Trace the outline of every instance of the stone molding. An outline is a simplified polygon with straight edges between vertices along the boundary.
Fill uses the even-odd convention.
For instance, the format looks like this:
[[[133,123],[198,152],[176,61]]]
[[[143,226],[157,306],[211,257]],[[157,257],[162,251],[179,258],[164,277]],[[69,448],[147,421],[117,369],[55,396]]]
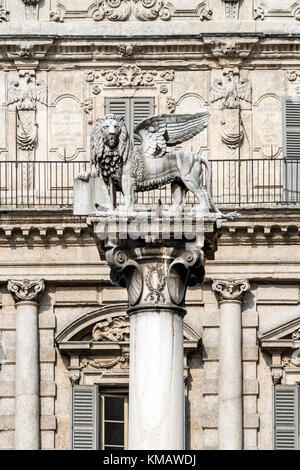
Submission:
[[[8,291],[12,294],[14,298],[16,303],[18,303],[21,301],[30,301],[37,302],[39,297],[45,289],[45,284],[43,280],[35,280],[31,281],[27,279],[22,280],[24,281],[10,280],[8,282]]]
[[[242,302],[245,294],[250,290],[250,283],[246,280],[214,280],[212,285],[212,289],[216,294],[218,298],[219,302],[229,301],[228,302],[234,301],[238,301]]]

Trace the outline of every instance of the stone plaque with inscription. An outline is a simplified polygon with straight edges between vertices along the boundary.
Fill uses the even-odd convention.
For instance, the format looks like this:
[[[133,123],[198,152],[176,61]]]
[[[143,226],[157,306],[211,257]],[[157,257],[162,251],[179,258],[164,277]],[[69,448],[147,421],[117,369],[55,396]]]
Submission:
[[[51,151],[56,151],[58,157],[61,158],[71,159],[76,158],[79,152],[84,150],[84,120],[83,111],[79,103],[73,97],[63,97],[56,102],[55,106],[50,109],[50,133]]]
[[[254,147],[256,151],[259,151],[262,157],[270,157],[268,158],[279,156],[282,149],[282,123],[281,104],[279,98],[272,96],[266,96],[259,100],[258,104],[254,108],[254,118],[253,120],[255,124],[254,129]]]

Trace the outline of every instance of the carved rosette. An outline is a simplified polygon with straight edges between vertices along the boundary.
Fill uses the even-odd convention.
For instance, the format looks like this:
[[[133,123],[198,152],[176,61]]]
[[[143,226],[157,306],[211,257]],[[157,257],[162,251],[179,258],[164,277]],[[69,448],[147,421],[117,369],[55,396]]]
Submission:
[[[37,302],[40,296],[45,288],[45,284],[43,280],[32,280],[24,279],[23,281],[11,280],[8,281],[8,291],[13,295],[16,302],[25,301],[32,301]]]
[[[215,280],[212,285],[212,289],[217,295],[219,302],[228,301],[238,301],[242,302],[245,294],[247,292],[250,290],[250,283],[246,280]]]

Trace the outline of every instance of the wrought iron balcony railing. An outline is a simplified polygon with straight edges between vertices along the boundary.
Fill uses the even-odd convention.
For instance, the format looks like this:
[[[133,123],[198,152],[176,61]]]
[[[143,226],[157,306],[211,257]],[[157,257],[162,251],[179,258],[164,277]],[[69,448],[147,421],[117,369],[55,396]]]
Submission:
[[[210,160],[211,174],[211,187],[212,197],[217,206],[227,208],[289,206],[300,207],[300,160],[272,159],[252,159],[250,160]],[[90,163],[86,161],[71,161],[67,162],[47,161],[0,161],[0,209],[27,208],[70,208],[73,204],[73,180],[81,171],[90,171]],[[172,204],[170,186],[162,188],[145,193],[139,193],[139,203],[149,205],[156,205],[159,198],[163,204]],[[195,204],[195,197],[189,192],[186,201],[191,204]],[[204,178],[204,185],[207,189],[207,175],[205,171]]]

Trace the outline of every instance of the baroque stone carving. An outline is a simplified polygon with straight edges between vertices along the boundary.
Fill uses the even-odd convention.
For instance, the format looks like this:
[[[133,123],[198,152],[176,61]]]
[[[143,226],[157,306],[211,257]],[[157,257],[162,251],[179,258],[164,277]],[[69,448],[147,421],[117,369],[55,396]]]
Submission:
[[[92,337],[94,341],[111,341],[115,342],[124,341],[129,341],[130,328],[129,327],[129,317],[123,317],[119,316],[121,317],[108,318],[104,320],[97,323],[94,327],[92,331]]]
[[[8,282],[8,290],[14,297],[16,302],[23,301],[36,301],[41,293],[45,290],[45,285],[43,280],[35,280],[31,281],[27,279],[22,280],[24,281],[10,280]]]
[[[60,9],[55,9],[57,10],[52,10],[50,13],[50,21],[61,22],[65,21],[64,20],[64,14],[62,10]]]
[[[259,19],[264,20],[265,16],[265,12],[263,8],[259,7],[258,7],[254,9],[254,20],[255,20]]]
[[[119,356],[112,360],[101,360],[84,358],[80,363],[81,368],[84,369],[90,368],[100,370],[98,369],[105,370],[114,368],[118,368],[122,370],[127,369],[129,369],[129,351],[125,350],[122,349],[122,354]]]
[[[8,22],[9,9],[8,11],[7,9],[2,7],[1,9],[0,7],[0,24],[3,21]]]
[[[231,69],[226,67],[223,71],[223,79],[214,79],[211,89],[211,102],[213,103],[219,100],[223,100],[223,109],[238,109],[240,105],[240,100],[250,103],[252,102],[252,89],[251,84],[249,80],[244,78],[240,80],[240,74],[238,68]]]
[[[84,103],[83,109],[87,116],[87,121],[89,125],[93,124],[93,99],[86,99]]]
[[[35,71],[31,71],[19,70],[19,80],[15,81],[11,81],[8,90],[8,100],[7,105],[11,104],[16,103],[19,110],[32,110],[36,108],[36,102],[38,101],[46,105],[47,103],[47,89],[46,85],[44,81],[36,81]]]
[[[36,121],[34,109],[32,112],[28,111],[19,111],[17,117],[17,144],[20,149],[25,151],[29,151],[34,149],[37,142],[38,134],[38,125]],[[31,167],[28,164],[27,167]]]
[[[221,137],[222,141],[229,149],[233,150],[237,148],[242,144],[244,137],[244,131],[240,121],[239,111],[234,109],[227,109],[223,111],[223,120],[221,123]]]
[[[212,20],[213,15],[213,11],[210,9],[206,7],[204,7],[200,12],[200,19],[201,21],[208,20]]]
[[[102,19],[107,19],[111,21],[124,21],[128,19],[131,13],[131,5],[129,0],[98,0],[98,8],[94,11],[93,15],[93,19],[98,22],[104,20]]]
[[[30,5],[34,6],[38,4],[40,0],[24,0],[22,1],[26,4],[24,5]]]
[[[225,216],[214,205],[210,195],[210,168],[206,159],[192,152],[184,150],[175,151],[170,149],[190,139],[201,132],[207,127],[209,114],[205,112],[192,115],[163,115],[153,116],[144,120],[135,127],[135,136],[139,143],[137,146],[132,144],[123,118],[111,114],[97,120],[96,125],[91,136],[91,161],[102,175],[112,199],[112,204],[115,208],[115,194],[117,190],[123,192],[127,208],[134,208],[137,192],[150,190],[172,182],[172,187],[177,196],[173,206],[174,211],[182,210],[185,199],[186,189],[190,189],[197,199],[202,209],[208,213],[212,209],[217,216],[221,218]],[[207,179],[208,183],[206,193],[203,188],[203,174],[202,163],[207,169],[208,175]],[[226,216],[234,219],[237,217],[237,213],[232,213]]]
[[[212,286],[212,290],[217,293],[218,297],[220,301],[228,300],[229,301],[233,301],[237,300],[242,301],[244,294],[250,290],[250,283],[246,280],[214,280]]]
[[[176,102],[174,98],[168,97],[167,100],[167,106],[168,110],[170,113],[174,113],[176,110],[177,103]]]
[[[93,71],[88,71],[87,73],[86,71],[85,78],[86,82],[90,83],[93,82],[94,82],[94,80],[99,78],[99,74],[97,72]]]
[[[273,369],[271,374],[272,376],[272,380],[274,385],[278,385],[281,384],[282,378],[283,378],[283,374],[282,369]]]
[[[154,86],[154,78],[157,74],[157,71],[142,70],[135,65],[123,65],[122,67],[116,70],[103,71],[102,74],[104,77],[106,86],[115,87],[133,87]]]
[[[171,10],[165,6],[165,2],[161,0],[133,0],[134,5],[134,13],[137,19],[141,21],[153,21],[159,17],[163,20],[166,21],[170,20],[171,16]]]
[[[298,349],[291,355],[293,356],[287,356],[283,357],[282,362],[283,367],[300,367],[300,349]],[[299,335],[299,337],[295,340],[299,341],[300,337],[300,332],[298,329],[296,333],[298,337],[298,333]]]
[[[155,264],[147,267],[147,272],[145,278],[145,283],[148,288],[149,292],[147,296],[145,297],[145,301],[149,300],[154,304],[158,304],[161,298],[164,303],[165,299],[163,293],[162,293],[166,284],[166,275],[164,271],[164,266],[159,264]]]
[[[225,15],[228,17],[237,18],[238,16],[239,8],[239,4],[240,0],[223,0],[225,4]]]
[[[81,377],[81,372],[77,370],[78,371],[70,371],[69,374],[69,378],[73,386],[74,385],[79,384]]]

